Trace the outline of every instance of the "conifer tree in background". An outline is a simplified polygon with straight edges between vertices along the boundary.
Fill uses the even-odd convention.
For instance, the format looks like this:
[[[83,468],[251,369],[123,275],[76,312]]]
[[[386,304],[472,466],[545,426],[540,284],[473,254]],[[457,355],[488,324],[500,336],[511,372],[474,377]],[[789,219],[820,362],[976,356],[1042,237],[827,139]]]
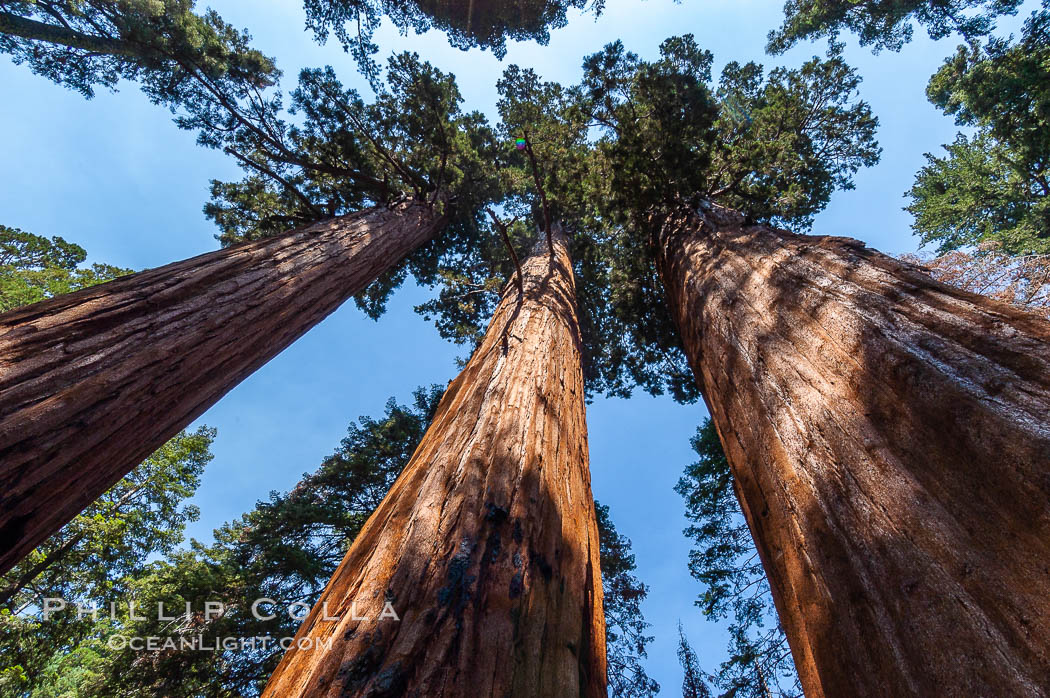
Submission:
[[[710,679],[717,688],[739,698],[765,698],[769,695],[800,698],[802,694],[788,644],[775,609],[763,567],[736,495],[731,471],[712,421],[706,418],[690,442],[700,459],[686,468],[675,489],[685,500],[687,519],[692,523],[684,532],[698,546],[689,552],[689,568],[691,575],[704,586],[696,605],[708,619],[721,621],[731,614],[729,658]]]
[[[649,592],[647,586],[635,577],[636,564],[629,539],[618,533],[610,517],[609,507],[595,502],[600,547],[600,563],[602,578],[608,670],[608,689],[610,698],[651,698],[659,693],[660,685],[647,675],[641,663],[647,655],[646,646],[654,638],[644,634],[651,625],[644,620],[640,605]]]
[[[683,698],[711,698],[711,692],[705,680],[705,675],[700,665],[696,654],[685,635],[681,622],[678,626],[679,640],[677,653],[680,664],[683,670],[683,679],[682,692]]]
[[[182,541],[186,523],[198,520],[198,508],[184,503],[197,490],[204,467],[213,458],[209,450],[216,431],[203,426],[194,432],[180,432],[0,579],[0,695],[36,695],[47,687],[77,688],[75,695],[90,695],[109,683],[102,660],[108,653],[105,642],[115,630],[108,622],[108,602],[127,603],[155,556],[171,554]],[[145,607],[140,603],[138,607],[151,614],[157,606]],[[43,695],[69,695],[60,690]],[[47,616],[41,616],[45,602],[49,609]],[[80,613],[75,605],[80,603],[85,610]]]
[[[104,282],[133,272],[97,262],[87,269],[81,266],[87,256],[86,251],[78,245],[70,243],[59,237],[48,238],[0,225],[0,313]]]

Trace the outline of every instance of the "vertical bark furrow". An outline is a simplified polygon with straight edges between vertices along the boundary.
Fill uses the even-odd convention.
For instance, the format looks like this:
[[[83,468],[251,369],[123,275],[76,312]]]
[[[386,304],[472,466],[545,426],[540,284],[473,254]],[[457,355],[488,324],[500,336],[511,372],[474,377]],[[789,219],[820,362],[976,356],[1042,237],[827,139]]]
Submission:
[[[686,213],[666,221],[657,259],[684,345],[727,452],[742,505],[770,579],[807,696],[960,695],[1046,696],[1050,690],[1050,363],[1050,324],[1024,312],[938,284],[911,269],[847,239],[800,236],[760,226],[745,227],[740,216],[718,208],[705,214]]]
[[[270,238],[195,257],[0,315],[0,573],[57,530],[168,439],[262,365],[441,229],[443,224],[426,205],[414,202],[364,211]]]
[[[543,246],[523,265],[524,295],[509,284],[482,344],[446,392],[432,424],[401,476],[363,529],[296,637],[313,649],[293,649],[284,658],[265,690],[265,696],[409,696],[446,697],[605,696],[605,645],[592,640],[604,636],[596,524],[588,472],[583,384],[573,279],[564,238],[557,235],[554,256]],[[379,618],[384,599],[388,599],[401,620]],[[331,650],[317,645],[324,637],[333,639]]]

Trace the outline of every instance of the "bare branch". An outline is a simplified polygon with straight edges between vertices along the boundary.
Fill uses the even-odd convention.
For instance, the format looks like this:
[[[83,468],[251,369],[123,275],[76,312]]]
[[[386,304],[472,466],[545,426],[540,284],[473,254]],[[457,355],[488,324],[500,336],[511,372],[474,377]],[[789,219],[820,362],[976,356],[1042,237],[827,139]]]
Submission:
[[[525,150],[530,159],[534,181],[540,196],[544,217],[545,232],[547,239],[549,249],[552,255],[554,254],[552,235],[552,226],[550,212],[545,191],[540,179],[538,165],[527,132],[523,131],[523,135],[526,145]]]
[[[519,294],[523,296],[524,292],[522,271],[519,259],[512,245],[508,232],[508,226],[499,219],[491,208],[486,208],[487,211],[493,222],[499,231],[513,261],[516,267],[517,279],[517,283]],[[510,226],[518,219],[516,218],[511,221]]]

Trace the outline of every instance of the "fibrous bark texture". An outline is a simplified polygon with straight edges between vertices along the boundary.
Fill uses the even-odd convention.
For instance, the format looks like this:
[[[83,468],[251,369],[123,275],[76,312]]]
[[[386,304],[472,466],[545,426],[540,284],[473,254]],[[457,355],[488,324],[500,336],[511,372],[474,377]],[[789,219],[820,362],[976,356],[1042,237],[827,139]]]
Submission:
[[[363,211],[277,236],[224,249],[0,314],[0,574],[6,571],[227,392],[444,226],[427,205],[412,202]]]
[[[263,696],[482,698],[605,696],[606,669],[598,534],[589,477],[579,331],[573,277],[563,237],[557,235],[553,255],[544,242],[523,266],[524,294],[509,283],[483,341],[463,371],[448,387],[432,424],[401,476],[362,530],[268,684]],[[387,601],[400,620],[379,617]]]
[[[919,271],[845,238],[799,236],[762,226],[745,226],[741,216],[718,208],[672,216],[663,226],[657,260],[687,353],[725,447],[741,503],[765,566],[807,698],[870,696],[1043,696],[1050,689],[1050,324],[1032,314],[937,283]]]

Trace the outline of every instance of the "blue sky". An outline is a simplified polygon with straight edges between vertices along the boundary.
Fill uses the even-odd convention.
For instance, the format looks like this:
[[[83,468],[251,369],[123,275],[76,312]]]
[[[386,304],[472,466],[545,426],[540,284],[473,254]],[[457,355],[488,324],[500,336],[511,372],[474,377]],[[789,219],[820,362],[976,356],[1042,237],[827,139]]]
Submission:
[[[241,173],[225,155],[196,147],[193,134],[177,130],[166,110],[152,106],[132,84],[88,101],[4,59],[0,63],[0,223],[44,235],[60,235],[87,248],[92,260],[138,269],[153,267],[215,249],[214,227],[201,213],[211,179],[238,179]],[[414,387],[451,380],[460,349],[445,342],[411,308],[428,296],[420,289],[408,286],[397,293],[384,319],[372,323],[350,302],[226,396],[198,421],[219,428],[213,460],[196,501],[202,512],[190,535],[208,540],[214,527],[248,510],[271,490],[286,490],[334,449],[353,418],[379,414],[389,396],[406,403]],[[671,489],[693,455],[687,442],[705,413],[705,408],[639,395],[629,400],[597,400],[587,410],[595,497],[610,506],[615,525],[634,542],[640,576],[652,588],[644,610],[655,634],[646,668],[670,696],[679,691],[681,675],[675,654],[679,619],[708,669],[724,658],[726,634],[718,625],[705,621],[692,604],[700,588],[687,574],[682,501]],[[826,211],[817,218],[814,233],[853,236],[888,254],[915,250],[902,197],[927,153],[954,139],[955,125],[925,101],[925,83],[957,42],[930,42],[921,31],[902,52],[873,55],[850,40],[845,57],[865,78],[860,90],[881,120],[882,163],[857,175],[855,191],[837,193]],[[776,59],[764,55],[765,36],[781,19],[781,0],[685,0],[610,0],[601,19],[573,14],[568,27],[554,32],[549,45],[511,44],[504,62],[534,67],[545,79],[573,82],[579,77],[581,57],[618,38],[636,53],[651,57],[664,37],[689,32],[716,55],[716,71],[730,59],[793,66],[824,50],[824,45],[804,45]],[[251,30],[257,47],[276,58],[288,89],[301,68],[331,64],[345,82],[367,92],[350,59],[335,43],[319,47],[302,28],[304,19],[300,1],[216,0],[210,4],[231,24]],[[457,77],[468,107],[494,114],[495,84],[504,67],[490,53],[452,49],[440,33],[403,36],[385,25],[377,37],[383,52],[411,49]],[[1020,18],[1000,23],[1007,31],[1020,27]],[[1038,3],[1029,0],[1022,17]]]

